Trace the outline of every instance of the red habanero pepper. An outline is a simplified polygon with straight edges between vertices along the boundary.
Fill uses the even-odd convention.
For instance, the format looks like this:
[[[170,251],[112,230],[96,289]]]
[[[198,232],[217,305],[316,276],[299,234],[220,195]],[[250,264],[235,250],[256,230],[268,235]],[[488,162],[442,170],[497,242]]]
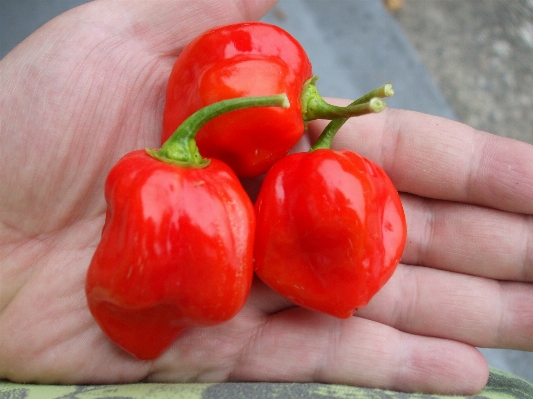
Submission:
[[[291,154],[278,161],[267,173],[255,204],[257,223],[255,247],[255,271],[260,278],[275,291],[300,306],[342,318],[349,318],[357,308],[364,306],[392,275],[401,257],[406,239],[406,221],[398,192],[381,167],[353,152],[345,150],[335,151],[330,149],[331,141],[335,133],[345,120],[337,120],[330,123],[310,152]],[[382,101],[376,98],[369,102],[370,110],[379,111],[384,106]],[[380,94],[379,89],[369,94]]]
[[[255,217],[252,203],[233,171],[219,160],[202,158],[195,145],[194,136],[201,125],[219,114],[244,107],[257,106],[288,106],[286,95],[258,98],[234,99],[211,105],[199,111],[184,122],[159,150],[140,150],[125,154],[109,172],[105,185],[107,212],[100,242],[91,261],[86,278],[86,295],[90,311],[101,328],[114,343],[140,359],[153,359],[159,356],[183,330],[189,327],[215,325],[231,319],[242,307],[249,293],[253,274],[253,243],[255,228]]]
[[[196,137],[197,145],[204,156],[219,159],[230,165],[239,177],[253,177],[264,173],[277,160],[288,153],[303,135],[306,122],[313,119],[331,119],[353,115],[349,107],[336,107],[326,103],[319,95],[315,86],[316,79],[312,79],[312,66],[302,46],[287,32],[276,26],[260,22],[248,22],[219,27],[206,31],[185,47],[175,62],[168,82],[163,120],[163,143],[187,117],[206,105],[229,98],[249,96],[262,96],[286,92],[292,107],[287,109],[273,108],[257,110],[242,110],[219,117],[203,126]]]

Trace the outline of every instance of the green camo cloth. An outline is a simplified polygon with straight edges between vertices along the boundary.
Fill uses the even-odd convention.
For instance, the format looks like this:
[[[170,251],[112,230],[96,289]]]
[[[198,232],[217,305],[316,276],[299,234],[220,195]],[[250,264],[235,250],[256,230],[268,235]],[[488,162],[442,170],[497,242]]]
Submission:
[[[224,383],[206,384],[200,383],[172,384],[142,383],[119,385],[97,385],[77,386],[17,384],[8,382],[0,382],[0,399],[116,399],[206,399],[210,398],[225,399],[238,399],[242,398],[265,399],[277,398],[282,399],[325,399],[329,398],[344,399],[443,399],[447,398],[504,399],[533,399],[533,384],[515,376],[492,369],[488,383],[484,390],[476,395],[467,397],[463,396],[450,396],[415,394],[409,394],[384,390],[360,388],[341,385],[333,385],[313,383]]]

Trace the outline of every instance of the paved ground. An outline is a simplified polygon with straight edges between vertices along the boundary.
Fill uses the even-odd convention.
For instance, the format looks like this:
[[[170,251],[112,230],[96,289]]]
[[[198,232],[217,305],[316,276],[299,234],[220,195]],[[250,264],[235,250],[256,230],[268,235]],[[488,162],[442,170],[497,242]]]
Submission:
[[[310,55],[316,73],[321,76],[319,87],[325,95],[353,98],[389,80],[394,82],[396,93],[388,106],[412,109],[456,119],[483,130],[533,143],[533,92],[533,0],[404,0],[404,7],[391,16],[377,0],[280,0],[279,6],[265,19],[286,28],[300,40]],[[0,58],[16,44],[50,18],[63,10],[84,2],[83,0],[0,0]],[[484,350],[490,364],[501,369],[513,372],[533,381],[533,354],[523,352]]]
[[[443,0],[404,0],[404,6],[395,15],[407,36],[416,48],[424,64],[429,70],[450,105],[460,120],[479,129],[533,143],[533,37],[533,0],[471,0],[465,1]]]

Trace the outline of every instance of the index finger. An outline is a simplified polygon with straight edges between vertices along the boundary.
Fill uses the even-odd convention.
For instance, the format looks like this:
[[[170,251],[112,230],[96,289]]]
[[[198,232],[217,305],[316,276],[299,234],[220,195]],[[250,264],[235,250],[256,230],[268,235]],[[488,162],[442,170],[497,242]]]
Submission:
[[[399,191],[411,193],[422,197],[476,204],[518,213],[533,214],[533,145],[479,131],[458,122],[412,111],[385,109],[383,112],[350,119],[338,133],[333,145],[334,149],[350,149],[374,161],[383,167]],[[311,135],[315,137],[324,125],[319,123],[310,128]]]

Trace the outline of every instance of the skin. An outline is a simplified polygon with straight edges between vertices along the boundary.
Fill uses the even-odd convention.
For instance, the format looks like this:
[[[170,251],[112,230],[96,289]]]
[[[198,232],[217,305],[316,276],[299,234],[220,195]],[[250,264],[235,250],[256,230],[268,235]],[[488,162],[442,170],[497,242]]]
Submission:
[[[166,81],[179,50],[200,32],[212,26],[259,18],[273,5],[273,1],[184,1],[132,2],[98,0],[63,15],[45,25],[0,61],[0,348],[0,377],[22,382],[115,383],[138,381],[315,381],[424,392],[469,394],[479,391],[487,381],[488,367],[476,346],[533,350],[533,231],[533,146],[481,132],[458,123],[418,113],[391,110],[350,120],[337,135],[333,148],[349,148],[381,165],[401,192],[409,230],[405,252],[396,273],[372,301],[348,320],[340,320],[295,307],[256,281],[244,309],[231,321],[218,327],[187,330],[161,357],[153,361],[137,361],[110,343],[90,316],[83,291],[85,273],[99,239],[105,212],[103,185],[106,174],[119,157],[134,149],[158,146]],[[309,130],[313,140],[323,126],[316,122]]]

